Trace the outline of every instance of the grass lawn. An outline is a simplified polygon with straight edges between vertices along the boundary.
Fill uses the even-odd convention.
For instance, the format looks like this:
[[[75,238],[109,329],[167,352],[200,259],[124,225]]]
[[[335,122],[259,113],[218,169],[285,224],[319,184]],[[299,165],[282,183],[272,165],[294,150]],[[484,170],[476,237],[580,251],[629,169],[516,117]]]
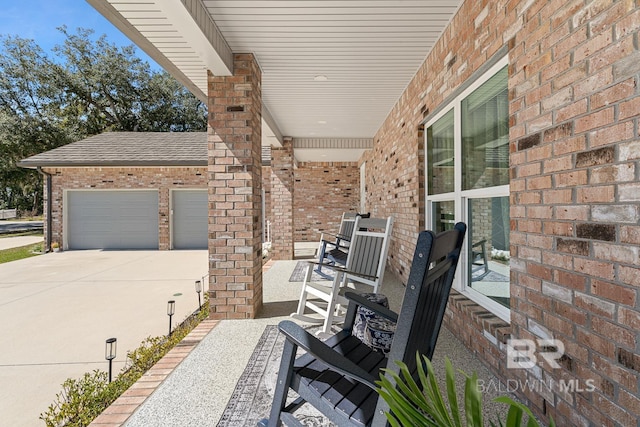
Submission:
[[[43,243],[37,243],[33,244],[15,248],[0,250],[0,264],[34,256],[42,254]]]

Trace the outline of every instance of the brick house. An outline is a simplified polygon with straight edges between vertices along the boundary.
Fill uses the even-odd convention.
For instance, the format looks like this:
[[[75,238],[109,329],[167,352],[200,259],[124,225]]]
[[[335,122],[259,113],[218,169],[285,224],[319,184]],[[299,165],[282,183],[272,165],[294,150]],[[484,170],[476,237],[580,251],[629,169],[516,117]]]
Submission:
[[[205,132],[170,133],[150,132],[107,132],[21,160],[20,166],[27,168],[38,168],[45,177],[47,199],[45,215],[45,233],[48,243],[57,242],[65,249],[204,249],[208,248],[207,231],[207,137]],[[298,162],[290,183],[308,197],[296,199],[294,241],[317,241],[323,231],[337,229],[342,211],[356,211],[359,187],[359,170],[356,162]],[[270,149],[263,152],[263,186],[265,197],[265,221],[272,221],[271,205],[281,206],[278,200],[271,202],[272,178],[279,182],[271,166]],[[332,180],[324,186],[313,185],[324,175],[333,176]],[[328,194],[340,194],[327,204]]]
[[[91,249],[95,248],[116,249],[205,249],[208,243],[205,237],[207,224],[206,133],[107,132],[21,160],[20,167],[38,168],[45,177],[46,208],[45,213],[45,233],[48,243],[57,242],[65,249]]]
[[[89,0],[96,8],[209,105],[208,153],[210,284],[213,318],[254,318],[262,304],[262,280],[259,257],[262,172],[260,167],[261,117],[292,131],[275,133],[282,145],[272,151],[270,190],[275,222],[274,245],[279,258],[291,257],[296,230],[295,200],[302,195],[295,186],[295,143],[328,122],[318,115],[298,127],[287,120],[301,111],[318,111],[315,104],[295,96],[309,84],[327,84],[320,90],[305,92],[310,100],[330,89],[331,69],[369,67],[376,73],[361,69],[332,93],[336,101],[320,112],[349,118],[350,124],[336,127],[343,138],[371,138],[374,146],[359,159],[362,195],[355,203],[378,216],[395,215],[389,270],[406,280],[417,233],[423,228],[446,229],[452,221],[463,220],[470,225],[467,248],[448,309],[446,325],[502,379],[519,385],[514,390],[543,420],[552,416],[559,425],[631,426],[640,420],[640,227],[639,48],[640,8],[637,1],[564,1],[550,0],[450,1],[438,6],[382,2],[353,6],[352,16],[317,15],[316,3],[289,9],[278,2],[259,2],[267,12],[242,21],[252,11],[232,4],[205,1],[155,2],[149,10],[130,13],[125,1]],[[196,52],[201,64],[186,64],[151,31],[140,15],[162,19]],[[355,135],[353,130],[372,116],[362,103],[356,112],[342,93],[360,86],[367,89],[356,98],[385,105],[384,117],[370,130]],[[419,35],[387,52],[384,46],[414,28],[435,25],[428,12],[439,13],[452,6],[428,48],[421,44],[429,35]],[[411,50],[419,51],[420,58],[390,104],[384,104],[383,93],[401,72]],[[524,352],[538,361],[527,368],[510,364],[509,339],[516,339]],[[303,67],[321,43],[319,56],[329,64],[327,76]],[[323,24],[325,33],[346,42],[339,45],[324,37],[305,37],[305,31]],[[270,41],[271,29],[303,49]],[[278,76],[303,68],[308,75],[281,81]],[[374,46],[365,42],[391,30],[395,32]],[[362,23],[378,13],[374,32]],[[353,48],[338,59],[327,52],[341,52],[345,45]],[[328,181],[315,176],[319,187]],[[489,271],[475,272],[486,263]],[[372,57],[374,48],[385,54]]]

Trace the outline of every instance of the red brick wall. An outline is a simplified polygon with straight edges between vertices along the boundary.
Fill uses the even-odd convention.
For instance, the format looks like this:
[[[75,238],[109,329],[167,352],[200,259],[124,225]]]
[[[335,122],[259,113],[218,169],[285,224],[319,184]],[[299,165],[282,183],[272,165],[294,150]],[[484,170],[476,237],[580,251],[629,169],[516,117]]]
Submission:
[[[211,310],[210,317],[214,319],[234,319],[255,318],[262,305],[262,223],[261,110],[261,73],[253,54],[234,54],[234,76],[214,76],[208,73],[208,165],[209,211],[209,262],[210,284],[209,291]]]
[[[359,170],[357,163],[342,163],[338,162],[316,163],[299,163],[294,172],[294,235],[295,241],[319,241],[322,232],[336,233],[339,229],[342,214],[346,211],[353,212],[358,211],[360,201]]]
[[[159,250],[166,250],[170,248],[170,223],[169,206],[170,190],[177,188],[206,188],[207,184],[206,167],[165,167],[161,168],[137,167],[118,168],[114,167],[87,167],[83,168],[44,168],[45,172],[52,174],[52,242],[59,242],[61,247],[65,247],[64,236],[64,213],[63,198],[64,190],[95,189],[157,189],[159,193]]]
[[[358,211],[360,200],[359,166],[355,162],[298,163],[296,169],[292,167],[293,154],[274,148],[272,152],[272,166],[263,168],[263,188],[266,194],[265,209],[267,221],[271,221],[274,253],[280,250],[279,245],[289,247],[287,242],[318,241],[323,232],[334,233],[338,231],[342,215],[345,211],[354,212]],[[283,220],[285,209],[292,206],[293,230],[290,238],[278,241],[284,237],[283,233],[288,230],[291,220]],[[293,253],[287,249],[283,254],[276,256],[280,259],[292,259]],[[283,181],[289,179],[292,183],[293,189],[292,193],[283,187]],[[290,193],[294,195],[292,205],[290,201]]]
[[[366,210],[376,217],[394,216],[394,223],[389,251],[388,262],[390,269],[406,282],[408,275],[418,233],[424,226],[424,174],[421,170],[424,156],[422,130],[419,123],[421,116],[401,118],[401,114],[411,114],[409,106],[401,103],[392,113],[376,136],[374,150],[367,152],[363,158],[367,163],[365,176],[366,182]]]
[[[580,2],[535,4],[523,14],[522,30],[518,32],[510,55],[511,129],[512,254],[517,261],[512,264],[512,334],[517,337],[536,338],[534,328],[540,325],[565,344],[566,354],[561,369],[544,369],[543,376],[551,380],[594,379],[595,392],[548,396],[526,393],[540,411],[546,408],[556,419],[576,424],[590,422],[596,425],[636,425],[640,416],[639,383],[640,377],[638,292],[640,288],[639,249],[640,237],[640,185],[637,178],[640,155],[640,142],[637,131],[640,100],[638,93],[639,66],[638,33],[640,14],[637,1],[610,2],[596,1],[585,6]],[[527,371],[522,377],[533,378]]]
[[[271,178],[271,214],[270,219],[272,223],[272,258],[278,260],[291,260],[294,256],[294,235],[293,231],[294,227],[293,205],[294,193],[294,167],[293,144],[291,138],[286,138],[283,142],[283,146],[279,148],[272,148],[271,169],[272,173]]]
[[[511,202],[511,338],[538,339],[544,330],[565,344],[565,355],[558,370],[545,365],[533,370],[506,369],[505,329],[482,308],[460,295],[448,306],[447,325],[503,379],[533,380],[556,385],[550,390],[518,390],[540,417],[553,416],[558,425],[636,425],[640,412],[639,298],[640,188],[638,177],[640,150],[638,114],[640,110],[638,33],[640,13],[637,1],[479,1],[466,0],[376,135],[374,151],[367,155],[367,201],[375,215],[396,215],[389,267],[406,279],[416,234],[423,225],[423,148],[420,121],[443,102],[461,84],[504,45],[509,51]],[[592,378],[595,388],[594,392],[569,393],[558,390],[558,381],[578,380],[582,387]]]

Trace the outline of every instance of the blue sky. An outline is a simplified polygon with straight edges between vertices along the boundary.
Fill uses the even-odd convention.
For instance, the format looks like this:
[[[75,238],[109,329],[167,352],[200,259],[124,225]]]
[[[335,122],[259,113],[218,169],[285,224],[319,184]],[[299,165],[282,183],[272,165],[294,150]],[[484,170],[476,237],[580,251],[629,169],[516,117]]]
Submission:
[[[24,0],[20,1],[2,0],[0,4],[0,34],[7,35],[14,35],[35,40],[38,45],[48,53],[57,44],[61,44],[64,40],[64,36],[56,29],[65,24],[71,33],[75,33],[76,28],[80,27],[94,29],[96,37],[106,33],[108,41],[119,46],[134,44],[90,5],[84,0]],[[140,49],[136,47],[137,55],[146,60],[155,68],[156,64]]]

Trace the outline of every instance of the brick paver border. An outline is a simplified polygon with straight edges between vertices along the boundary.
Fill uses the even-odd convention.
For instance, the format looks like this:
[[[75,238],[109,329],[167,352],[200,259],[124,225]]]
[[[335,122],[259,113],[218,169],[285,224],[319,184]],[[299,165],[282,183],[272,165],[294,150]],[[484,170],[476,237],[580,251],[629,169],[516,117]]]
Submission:
[[[100,415],[90,423],[89,427],[120,427],[159,386],[220,321],[214,320],[204,320],[197,326],[175,347],[171,350],[115,401]]]
[[[126,421],[138,408],[162,383],[174,370],[219,322],[218,320],[204,320],[195,328],[175,347],[171,350],[115,401],[100,415],[90,423],[89,427],[121,427]],[[276,262],[272,259],[263,265],[263,274]]]

